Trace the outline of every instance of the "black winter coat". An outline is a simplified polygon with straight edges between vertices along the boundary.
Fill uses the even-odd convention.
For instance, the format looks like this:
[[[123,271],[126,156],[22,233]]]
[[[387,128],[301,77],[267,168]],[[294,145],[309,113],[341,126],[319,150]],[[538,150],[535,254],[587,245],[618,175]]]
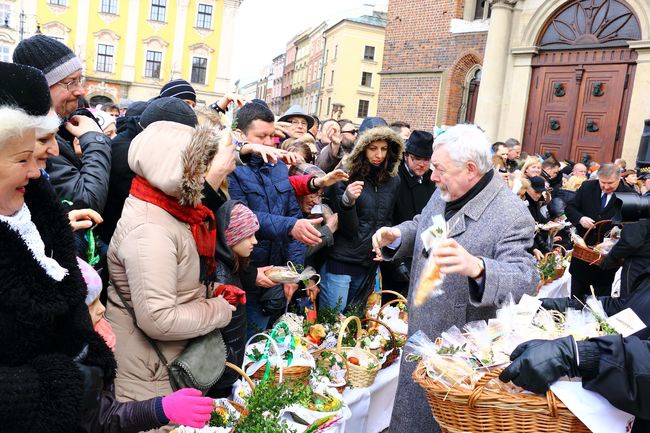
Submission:
[[[409,221],[419,214],[426,205],[436,188],[435,183],[431,181],[431,170],[427,171],[422,177],[422,181],[420,184],[416,177],[410,175],[406,167],[406,162],[403,160],[399,167],[399,176],[401,181],[392,220],[393,225],[399,224],[405,221]]]
[[[63,433],[76,432],[135,432],[161,426],[155,416],[155,400],[126,404],[114,402],[112,387],[116,366],[113,354],[99,335],[93,331],[85,299],[87,290],[75,258],[73,237],[68,220],[46,180],[42,178],[30,181],[25,198],[35,224],[45,245],[45,253],[69,271],[68,275],[59,283],[48,276],[35,259],[21,237],[4,222],[0,222],[0,321],[0,423],[3,431]],[[89,413],[81,413],[81,398],[84,387],[82,374],[73,360],[86,344],[89,350],[84,364],[100,367],[104,373],[105,390],[102,395],[99,408]]]
[[[617,262],[624,259],[623,269],[621,275],[621,297],[631,293],[637,282],[637,278],[645,271],[650,268],[650,220],[643,220],[636,223],[628,224],[624,225],[622,230],[620,239],[611,250],[602,263],[601,267],[605,269],[615,269],[619,266]]]
[[[529,211],[537,224],[545,224],[550,220],[541,213],[541,206],[543,203],[543,198],[536,202],[527,192],[525,196]],[[535,234],[534,240],[532,248],[540,250],[544,254],[545,254],[551,251],[548,238],[548,232],[543,230],[537,230]]]
[[[98,226],[97,231],[100,237],[106,244],[110,244],[110,241],[121,215],[125,200],[128,197],[132,181],[135,176],[128,163],[128,153],[131,142],[142,130],[139,124],[139,117],[127,117],[123,122],[123,130],[114,137],[111,144],[112,155],[111,160],[110,178],[108,185],[108,193],[105,209],[102,215],[104,222]]]
[[[345,263],[359,265],[363,267],[369,267],[373,264],[372,241],[372,235],[380,228],[386,226],[392,226],[392,216],[396,201],[400,183],[399,177],[395,176],[382,185],[375,185],[371,179],[365,178],[363,191],[353,207],[347,208],[340,203],[347,184],[342,184],[333,187],[326,193],[333,210],[338,213],[339,227],[334,236],[334,243],[327,253],[329,258]]]
[[[98,212],[103,213],[107,198],[109,177],[111,165],[111,154],[110,139],[105,135],[99,132],[87,132],[79,137],[79,143],[82,150],[81,158],[77,157],[71,143],[65,140],[62,136],[57,134],[56,138],[59,148],[59,155],[48,159],[47,164],[47,171],[51,179],[51,183],[60,199],[71,201],[79,208],[85,207],[90,208]]]

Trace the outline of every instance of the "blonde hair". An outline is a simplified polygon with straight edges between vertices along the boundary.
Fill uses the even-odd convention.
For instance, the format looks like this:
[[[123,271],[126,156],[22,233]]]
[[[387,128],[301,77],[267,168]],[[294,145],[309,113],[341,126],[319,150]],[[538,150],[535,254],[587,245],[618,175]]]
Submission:
[[[528,176],[526,174],[526,170],[532,166],[535,165],[540,165],[540,169],[542,163],[538,157],[534,156],[528,156],[525,160],[523,165],[521,171],[524,176]]]
[[[38,126],[41,121],[41,117],[30,116],[21,109],[13,106],[0,106],[0,148],[10,139],[23,136],[27,130],[34,129]]]
[[[571,176],[567,181],[563,187],[563,189],[573,191],[577,191],[581,186],[583,182],[587,180],[587,177],[581,176]]]

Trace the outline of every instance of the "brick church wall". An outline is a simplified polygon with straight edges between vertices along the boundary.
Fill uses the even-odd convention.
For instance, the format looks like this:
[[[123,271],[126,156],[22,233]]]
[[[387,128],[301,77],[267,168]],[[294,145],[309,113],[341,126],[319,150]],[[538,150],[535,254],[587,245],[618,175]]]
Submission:
[[[464,0],[390,0],[388,8],[388,24],[386,30],[382,76],[379,97],[378,115],[390,122],[400,120],[409,122],[413,128],[431,130],[436,126],[436,117],[439,113],[443,124],[455,124],[462,103],[463,87],[467,73],[473,65],[482,61],[487,36],[487,32],[475,33],[453,34],[449,32],[452,18],[463,19]],[[440,71],[446,71],[448,76],[442,94],[440,94],[442,78]]]

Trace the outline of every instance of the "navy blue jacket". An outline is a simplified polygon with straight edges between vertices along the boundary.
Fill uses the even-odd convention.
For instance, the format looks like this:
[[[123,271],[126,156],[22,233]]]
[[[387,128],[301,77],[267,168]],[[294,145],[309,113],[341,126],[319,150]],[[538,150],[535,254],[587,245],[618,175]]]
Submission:
[[[230,194],[232,199],[241,201],[255,213],[260,223],[260,228],[256,235],[258,242],[253,251],[250,262],[255,266],[278,265],[286,265],[287,260],[297,264],[304,264],[305,255],[307,250],[306,246],[290,237],[290,232],[296,223],[302,216],[293,188],[288,179],[288,169],[282,162],[274,165],[264,163],[259,155],[254,155],[246,166],[239,166],[228,177]]]

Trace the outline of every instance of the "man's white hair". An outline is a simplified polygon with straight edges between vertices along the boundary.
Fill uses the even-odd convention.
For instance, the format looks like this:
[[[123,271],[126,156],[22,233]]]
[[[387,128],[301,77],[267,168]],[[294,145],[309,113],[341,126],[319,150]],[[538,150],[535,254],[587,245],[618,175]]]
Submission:
[[[492,162],[491,147],[489,142],[483,131],[477,125],[459,124],[448,129],[436,138],[433,145],[433,153],[441,146],[445,146],[452,160],[459,166],[461,166],[470,161],[474,162],[477,166],[480,174],[484,174],[493,168]]]

